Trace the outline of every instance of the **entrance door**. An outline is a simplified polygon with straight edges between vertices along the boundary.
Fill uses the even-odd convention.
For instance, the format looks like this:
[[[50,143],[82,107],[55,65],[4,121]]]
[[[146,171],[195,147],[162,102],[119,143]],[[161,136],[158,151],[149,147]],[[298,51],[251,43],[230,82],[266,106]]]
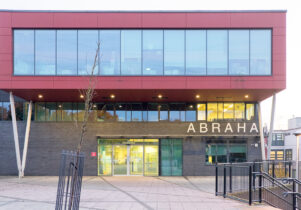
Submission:
[[[143,146],[141,145],[131,145],[130,148],[130,157],[128,157],[130,161],[130,165],[129,167],[130,171],[130,175],[143,175]]]
[[[127,175],[128,167],[128,146],[124,145],[114,145],[114,149],[113,153],[114,157],[113,166],[114,175]]]

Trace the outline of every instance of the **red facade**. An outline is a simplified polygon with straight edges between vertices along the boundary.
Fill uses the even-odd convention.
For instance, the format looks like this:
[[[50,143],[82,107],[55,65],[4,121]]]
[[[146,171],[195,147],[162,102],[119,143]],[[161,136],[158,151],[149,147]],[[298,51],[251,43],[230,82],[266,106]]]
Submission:
[[[9,91],[28,100],[38,101],[37,94],[43,94],[43,101],[74,101],[79,100],[79,89],[87,88],[87,77],[77,76],[13,76],[13,41],[12,33],[14,28],[91,28],[95,29],[108,28],[146,28],[179,28],[183,29],[196,28],[220,28],[224,29],[237,28],[251,29],[256,28],[272,28],[272,76],[99,76],[96,88],[98,92],[95,100],[105,100],[104,98],[113,93],[118,101],[152,101],[158,93],[165,95],[167,101],[195,101],[195,94],[201,94],[200,101],[216,101],[222,96],[223,100],[238,101],[260,101],[286,88],[286,11],[280,11],[266,12],[260,11],[258,12],[163,12],[158,13],[150,12],[94,12],[90,13],[72,12],[0,12],[0,89]],[[247,99],[243,98],[247,93],[251,97]]]

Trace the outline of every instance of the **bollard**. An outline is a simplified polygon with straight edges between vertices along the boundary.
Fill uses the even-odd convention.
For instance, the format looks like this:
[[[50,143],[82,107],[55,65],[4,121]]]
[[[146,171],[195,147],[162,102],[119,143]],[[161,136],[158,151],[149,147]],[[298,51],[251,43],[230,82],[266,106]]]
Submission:
[[[249,205],[252,205],[252,166],[249,166]]]
[[[223,185],[224,183],[223,190],[223,196],[225,199],[226,195],[226,167],[224,164],[224,181]]]
[[[216,175],[215,180],[215,194],[217,197],[218,193],[218,166],[216,163],[215,177]]]
[[[262,201],[262,174],[260,174],[259,177],[259,184],[258,182],[259,188],[259,194],[258,192],[259,196],[259,203],[263,202]]]
[[[230,187],[229,191],[230,189],[230,193],[232,193],[232,162],[230,165],[230,170],[229,168],[230,172],[229,170],[229,176],[230,180],[229,181]]]

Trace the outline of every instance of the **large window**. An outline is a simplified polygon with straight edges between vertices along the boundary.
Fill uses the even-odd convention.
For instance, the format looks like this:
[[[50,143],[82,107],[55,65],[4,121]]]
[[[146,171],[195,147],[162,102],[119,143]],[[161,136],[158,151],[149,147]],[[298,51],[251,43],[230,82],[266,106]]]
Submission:
[[[17,75],[34,75],[34,30],[14,30],[14,74]]]
[[[143,63],[143,75],[163,75],[163,30],[144,30],[143,33],[143,59],[142,57]]]
[[[228,60],[227,58],[228,54],[228,31],[226,30],[208,30],[207,33],[207,57],[208,55],[207,62],[207,74],[210,75],[227,75]]]
[[[98,36],[98,31],[94,30],[79,30],[78,33],[78,74],[81,75],[90,75],[91,73],[97,48]],[[98,66],[96,66],[93,73],[95,75],[99,74],[98,73]]]
[[[214,143],[214,141],[208,141],[206,145],[206,163],[209,164],[233,162],[246,162],[247,160],[247,147],[245,141],[234,141],[228,140],[230,141],[225,141]]]
[[[251,30],[250,33],[250,59],[251,75],[270,75],[271,73],[271,30]]]
[[[57,33],[57,75],[77,75],[77,31],[75,30],[58,30]]]
[[[141,75],[141,30],[125,30],[121,31],[121,74],[124,75]]]
[[[206,31],[204,30],[186,30],[186,75],[206,75]]]
[[[101,30],[99,33],[100,51],[99,58],[100,62],[99,66],[101,75],[120,75],[120,30]]]
[[[100,45],[98,64],[94,72],[104,75],[187,75],[271,75],[271,29],[254,30],[240,29],[218,29],[189,30],[151,29],[139,30],[125,29],[121,30],[113,29],[90,30],[84,29],[75,30],[71,29],[35,29],[14,29],[14,75],[87,75],[91,72],[98,41]]]
[[[284,150],[271,150],[270,155],[270,160],[284,160]]]
[[[248,75],[249,73],[249,30],[229,30],[229,74],[232,75]]]
[[[167,75],[184,75],[184,65],[185,61],[184,60],[185,53],[184,51],[185,47],[184,38],[185,40],[184,30],[165,30],[164,33],[164,74]]]
[[[56,74],[55,63],[55,52],[56,54],[55,47],[55,31],[53,30],[36,30],[35,33],[35,74],[38,75],[54,75]]]

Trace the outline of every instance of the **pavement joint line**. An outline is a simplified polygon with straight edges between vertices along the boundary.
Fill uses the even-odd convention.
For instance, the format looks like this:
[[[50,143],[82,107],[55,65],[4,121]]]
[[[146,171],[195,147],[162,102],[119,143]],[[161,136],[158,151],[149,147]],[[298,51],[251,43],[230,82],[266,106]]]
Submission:
[[[13,203],[18,202],[18,201],[14,199],[15,200],[8,201],[2,204],[0,204],[0,207],[7,205],[11,203]]]
[[[107,180],[103,177],[100,178],[102,179],[107,183],[113,187],[117,189],[130,197],[135,200],[140,204],[146,208],[150,210],[152,210],[154,209],[138,199],[134,196],[118,187],[113,184]]]
[[[176,185],[182,188],[190,189],[194,190],[193,189],[197,191],[199,191],[213,195],[215,193],[212,193],[205,191],[202,190],[197,187],[192,183],[184,176],[183,176],[185,180],[189,181],[187,182],[194,188],[192,188],[185,186],[175,183],[165,180],[159,177],[155,177],[158,179],[164,182],[166,182],[170,184]]]

